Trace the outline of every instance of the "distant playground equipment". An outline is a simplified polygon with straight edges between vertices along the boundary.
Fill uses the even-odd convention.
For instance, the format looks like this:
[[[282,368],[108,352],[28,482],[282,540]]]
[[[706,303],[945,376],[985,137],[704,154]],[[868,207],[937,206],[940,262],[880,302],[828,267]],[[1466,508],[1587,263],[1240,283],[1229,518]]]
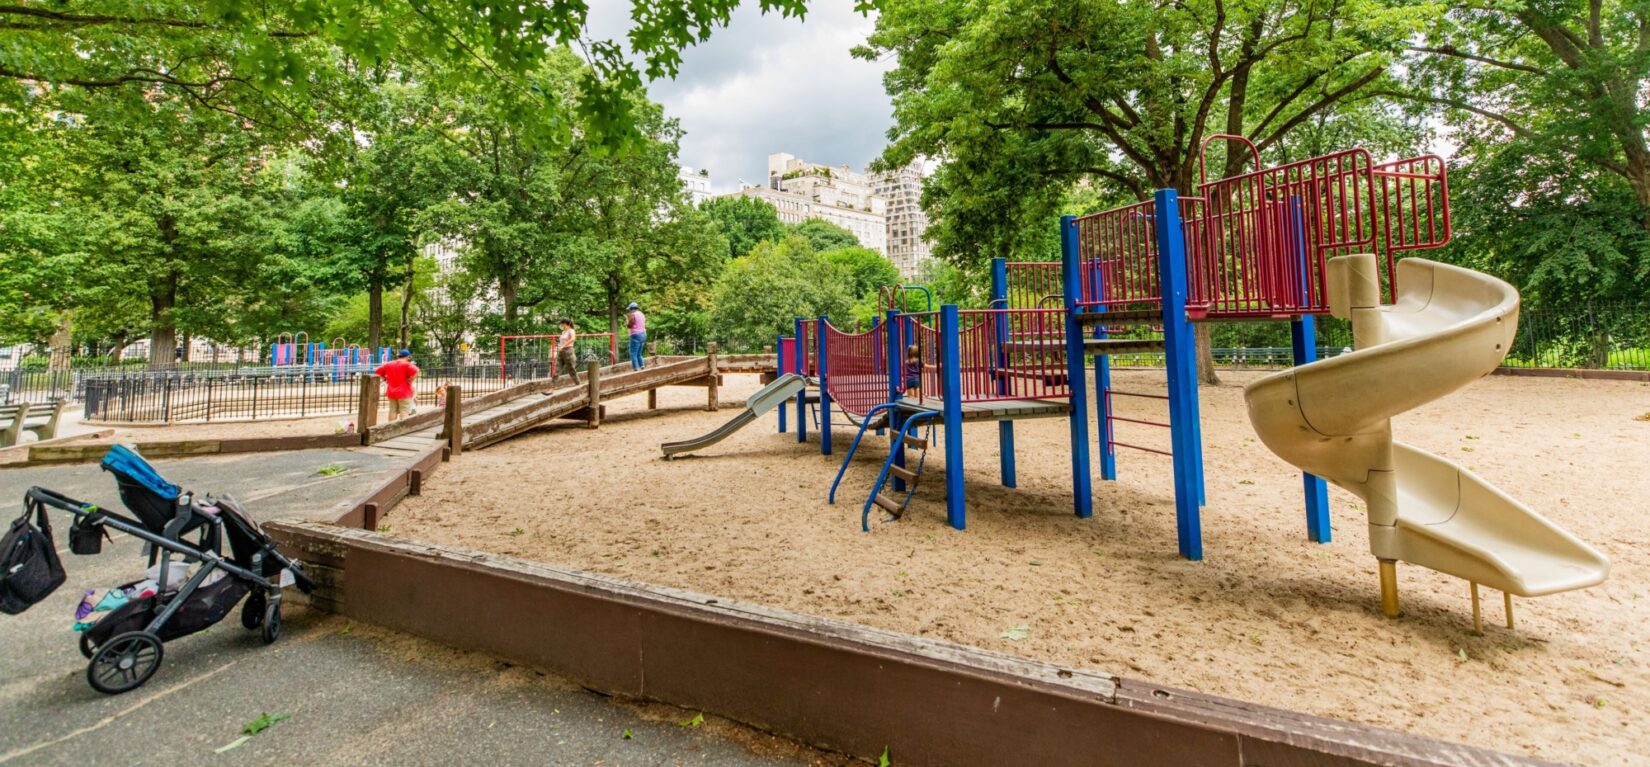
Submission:
[[[960,531],[967,524],[961,426],[968,421],[997,422],[1002,485],[1015,487],[1014,420],[1064,416],[1070,423],[1074,513],[1082,519],[1093,515],[1086,359],[1093,356],[1102,479],[1116,480],[1118,447],[1168,456],[1172,460],[1179,552],[1188,559],[1202,559],[1200,512],[1205,496],[1192,321],[1288,320],[1296,367],[1253,383],[1245,393],[1258,434],[1274,452],[1303,469],[1308,538],[1327,543],[1331,535],[1325,477],[1366,499],[1369,506],[1372,550],[1381,563],[1383,608],[1397,615],[1395,561],[1400,559],[1470,580],[1478,620],[1477,583],[1529,597],[1595,585],[1607,575],[1609,565],[1597,552],[1457,465],[1390,440],[1389,417],[1445,395],[1493,369],[1508,349],[1516,327],[1517,292],[1503,282],[1471,271],[1399,256],[1445,245],[1451,237],[1445,164],[1435,155],[1378,163],[1361,147],[1267,169],[1247,138],[1217,134],[1207,142],[1226,141],[1250,151],[1252,172],[1200,184],[1196,197],[1161,189],[1152,200],[1061,221],[1061,262],[993,262],[990,309],[962,310],[952,304],[911,312],[905,285],[883,291],[885,312],[867,332],[844,333],[823,317],[795,320],[794,336],[779,340],[780,367],[816,382],[820,452],[832,454],[832,414],[846,412],[859,427],[828,497],[835,495],[867,430],[890,431],[890,449],[862,507],[862,528],[868,529],[873,505],[897,519],[910,502],[936,428],[943,434],[946,521]],[[1109,357],[1124,354],[1162,355],[1168,381],[1167,396],[1114,389]],[[1357,351],[1317,362],[1315,316],[1329,313],[1353,319]],[[1117,396],[1165,400],[1166,421],[1121,417],[1112,406]],[[1122,426],[1168,430],[1167,448],[1119,440]],[[810,392],[795,391],[797,440],[805,442]],[[1383,285],[1395,304],[1381,307]]]
[[[568,371],[558,371],[558,360],[554,347],[558,334],[533,334],[529,335],[507,335],[499,337],[499,360],[501,377],[506,380],[529,380],[539,378],[554,378]],[[575,355],[580,362],[597,361],[605,365],[618,363],[616,340],[613,333],[578,333],[575,340]]]
[[[698,451],[714,445],[773,409],[783,406],[790,398],[804,391],[807,385],[806,378],[796,374],[785,374],[747,398],[744,410],[722,426],[699,438],[661,444],[665,458]]]
[[[313,370],[334,368],[341,372],[363,366],[375,366],[394,358],[392,347],[380,347],[376,350],[357,344],[350,343],[341,337],[334,338],[331,342],[313,342],[305,331],[279,334],[270,346],[270,365],[276,368],[305,368]]]

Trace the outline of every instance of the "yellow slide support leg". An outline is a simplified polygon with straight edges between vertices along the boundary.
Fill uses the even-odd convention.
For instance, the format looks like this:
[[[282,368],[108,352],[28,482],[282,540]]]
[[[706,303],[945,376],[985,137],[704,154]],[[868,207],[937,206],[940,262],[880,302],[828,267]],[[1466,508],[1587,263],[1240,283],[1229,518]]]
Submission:
[[[1399,606],[1397,589],[1396,560],[1384,560],[1379,560],[1379,573],[1380,577],[1382,610],[1389,617],[1399,617]]]

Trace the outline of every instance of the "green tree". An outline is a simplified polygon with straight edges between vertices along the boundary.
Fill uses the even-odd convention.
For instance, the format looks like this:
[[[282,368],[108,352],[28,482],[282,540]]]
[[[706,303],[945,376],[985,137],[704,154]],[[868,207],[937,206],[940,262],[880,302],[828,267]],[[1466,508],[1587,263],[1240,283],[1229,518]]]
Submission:
[[[491,103],[504,117],[549,137],[569,137],[575,124],[590,142],[609,147],[627,146],[643,138],[628,105],[643,92],[643,80],[676,76],[683,48],[703,40],[728,21],[739,0],[692,0],[680,3],[632,2],[632,25],[623,43],[587,38],[587,2],[500,2],[496,0],[422,0],[410,3],[365,3],[354,0],[278,0],[250,5],[212,0],[159,0],[138,4],[117,0],[62,0],[0,7],[0,101],[16,106],[31,99],[33,82],[78,89],[143,91],[164,85],[204,110],[235,113],[244,119],[300,126],[306,133],[329,133],[328,120],[319,119],[317,104],[331,95],[340,62],[418,62],[436,74],[443,89],[482,86],[498,96]],[[549,55],[573,46],[584,52],[589,66],[572,103],[538,94],[528,82]],[[800,17],[806,9],[804,0],[757,0],[762,10]]]
[[[895,57],[898,66],[884,79],[894,100],[896,126],[879,167],[901,167],[919,156],[946,157],[923,193],[937,254],[962,265],[979,264],[993,256],[1022,257],[1041,237],[1026,232],[1028,226],[1044,226],[1078,182],[1107,186],[1141,199],[1158,187],[1191,192],[1199,177],[1198,158],[1207,137],[1220,133],[1251,135],[1262,152],[1276,152],[1292,133],[1368,90],[1389,82],[1389,64],[1436,13],[1436,6],[1288,2],[1235,5],[1217,0],[1193,0],[1169,5],[1048,0],[1002,3],[985,0],[948,0],[884,7],[868,44],[855,51],[864,58]],[[1220,149],[1214,155],[1213,177],[1244,170],[1247,157]],[[1206,381],[1215,380],[1205,329],[1199,328],[1200,365]]]
[[[785,236],[785,226],[778,220],[777,212],[771,204],[758,198],[738,196],[712,198],[703,203],[700,208],[715,221],[728,241],[730,256],[737,258],[748,253],[763,241],[777,241]]]
[[[862,244],[849,230],[821,219],[809,219],[787,228],[788,233],[800,236],[807,240],[812,248],[819,252],[823,252],[853,247],[858,247]]]
[[[105,278],[146,299],[151,363],[171,363],[180,326],[208,332],[224,328],[224,296],[234,295],[248,279],[257,257],[256,243],[268,209],[256,178],[261,149],[254,136],[225,114],[192,111],[181,101],[161,94],[111,93],[78,100],[76,116],[64,129],[66,169],[70,171],[69,193],[81,219],[78,225],[93,238],[91,249]]]
[[[745,256],[729,262],[718,279],[713,290],[712,332],[740,348],[755,349],[772,342],[776,336],[791,333],[796,317],[846,316],[853,304],[849,278],[842,269],[811,249],[806,240],[796,236],[790,236],[778,242],[764,241]]]
[[[1650,231],[1650,141],[1644,95],[1650,88],[1650,5],[1640,0],[1598,0],[1562,2],[1511,1],[1502,3],[1469,3],[1455,6],[1428,34],[1424,45],[1410,47],[1411,88],[1390,88],[1384,94],[1440,107],[1462,135],[1485,138],[1503,145],[1502,151],[1528,157],[1561,156],[1622,180],[1635,195],[1640,225]]]

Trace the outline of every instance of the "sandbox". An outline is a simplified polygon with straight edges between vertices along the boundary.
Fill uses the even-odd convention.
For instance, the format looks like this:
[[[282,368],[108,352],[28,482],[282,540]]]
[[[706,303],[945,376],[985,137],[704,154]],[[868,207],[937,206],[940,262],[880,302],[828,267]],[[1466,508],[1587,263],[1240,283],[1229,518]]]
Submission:
[[[970,530],[945,527],[938,481],[921,487],[905,520],[860,533],[860,506],[884,448],[863,448],[835,507],[824,503],[838,460],[775,430],[772,416],[697,457],[664,462],[658,444],[707,432],[733,414],[702,412],[702,394],[662,389],[663,414],[649,415],[640,399],[614,402],[604,428],[550,427],[456,461],[384,522],[395,536],[475,548],[810,613],[1086,668],[1135,675],[1204,692],[1557,760],[1597,764],[1634,763],[1650,751],[1645,635],[1650,589],[1646,554],[1633,544],[1647,539],[1650,435],[1650,384],[1492,377],[1394,420],[1398,438],[1459,460],[1610,556],[1613,574],[1601,587],[1517,603],[1517,628],[1504,629],[1492,594],[1484,636],[1472,636],[1466,583],[1428,571],[1400,566],[1404,617],[1381,616],[1361,505],[1332,488],[1333,544],[1307,543],[1299,474],[1258,444],[1244,415],[1240,385],[1255,374],[1227,373],[1227,384],[1201,391],[1209,503],[1204,512],[1205,561],[1192,563],[1177,556],[1168,460],[1144,453],[1121,453],[1119,482],[1097,482],[1094,519],[1073,518],[1065,420],[1027,421],[1019,425],[1019,489],[998,486],[995,431],[989,424],[965,427]],[[1118,386],[1160,392],[1161,371],[1118,372]],[[755,381],[729,378],[725,401],[755,390]],[[1149,444],[1164,437],[1140,426],[1127,441]],[[1146,416],[1153,402],[1120,406]]]

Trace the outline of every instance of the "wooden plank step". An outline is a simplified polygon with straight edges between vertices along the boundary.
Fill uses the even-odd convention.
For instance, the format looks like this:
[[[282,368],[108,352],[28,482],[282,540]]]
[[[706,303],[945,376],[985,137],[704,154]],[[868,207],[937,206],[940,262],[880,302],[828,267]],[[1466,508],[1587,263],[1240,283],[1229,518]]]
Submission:
[[[1162,322],[1163,312],[1159,309],[1144,309],[1140,310],[1121,310],[1101,312],[1080,312],[1073,315],[1078,322],[1086,326],[1095,324],[1108,325],[1124,325],[1157,324]]]
[[[879,492],[873,498],[873,503],[877,506],[889,511],[893,515],[898,516],[903,513],[904,506],[898,501],[892,497],[884,493]]]
[[[914,482],[918,479],[918,475],[916,471],[896,465],[889,465],[889,471],[890,475],[909,482]]]
[[[1160,352],[1165,348],[1163,339],[1135,339],[1105,338],[1103,339],[1085,339],[1084,344],[1085,351],[1094,354],[1119,354]]]
[[[921,450],[927,449],[928,445],[927,440],[921,437],[913,436],[908,436],[902,441],[906,447]]]

